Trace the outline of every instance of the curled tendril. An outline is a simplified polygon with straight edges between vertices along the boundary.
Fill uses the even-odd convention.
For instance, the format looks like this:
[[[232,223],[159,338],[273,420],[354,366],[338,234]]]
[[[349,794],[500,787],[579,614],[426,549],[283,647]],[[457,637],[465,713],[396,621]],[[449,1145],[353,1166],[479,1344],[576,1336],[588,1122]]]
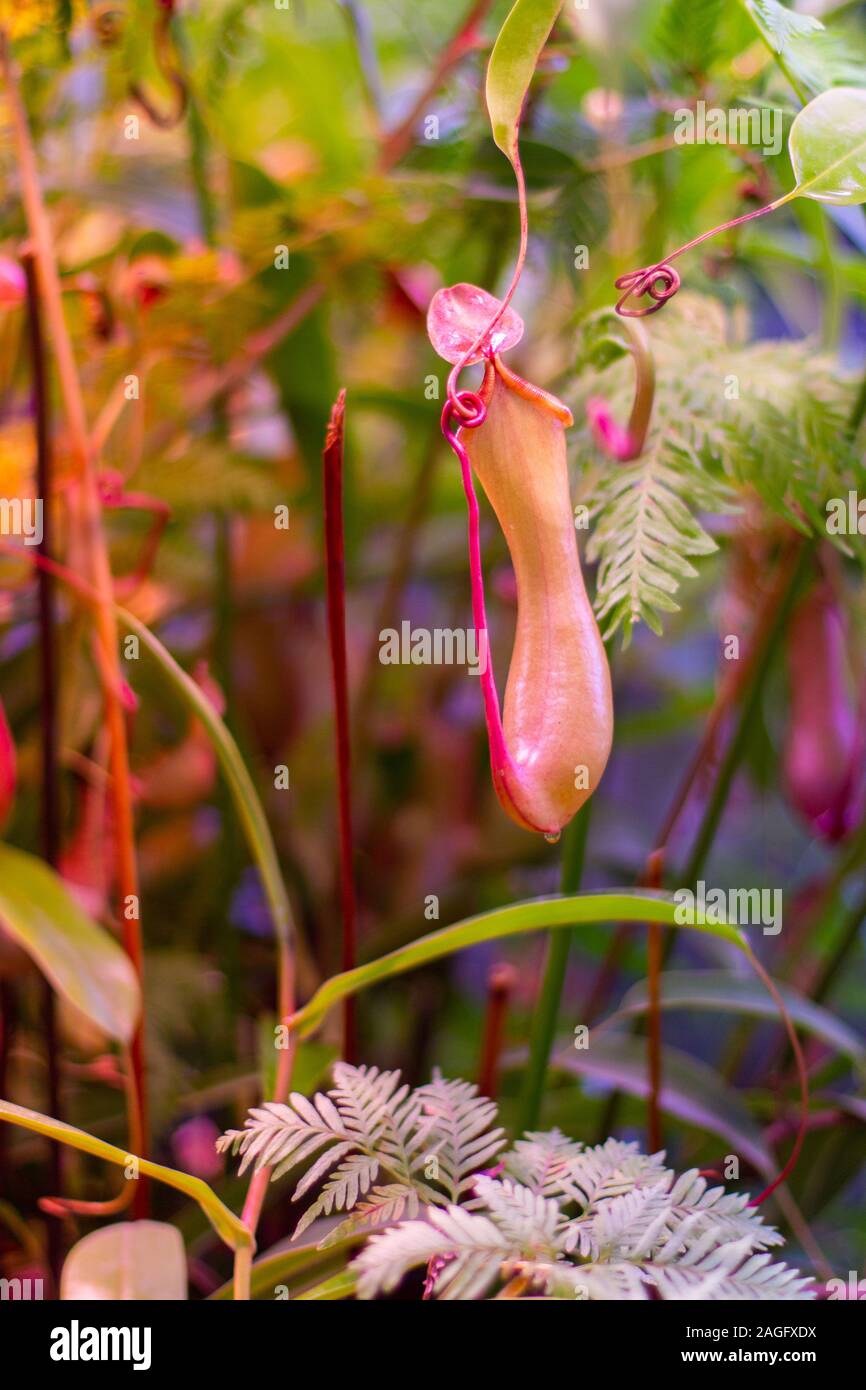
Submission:
[[[146,113],[152,124],[161,129],[171,129],[180,123],[186,113],[189,97],[187,82],[180,69],[172,36],[172,23],[174,15],[174,0],[159,0],[159,12],[156,17],[153,30],[154,52],[158,69],[168,85],[174,90],[174,108],[166,112],[161,111],[148,94],[140,82],[134,81],[130,83],[129,92]]]
[[[617,313],[626,318],[642,318],[655,313],[676,294],[681,285],[681,277],[675,268],[667,262],[663,261],[648,267],[644,267],[621,276],[615,282],[615,287],[623,292],[615,307]],[[626,307],[631,299],[640,300],[646,296],[650,297],[651,303],[633,307]]]
[[[796,193],[796,189],[763,207],[751,211],[707,231],[669,254],[666,259],[656,264],[627,273],[615,280],[615,287],[623,292],[615,307],[617,313],[626,318],[641,318],[654,314],[677,293],[681,284],[679,273],[673,268],[672,261],[712,237],[772,212],[790,200]],[[652,303],[627,308],[630,300],[639,300],[648,296]]]
[[[446,400],[441,417],[441,430],[453,449],[456,439],[453,429],[453,419],[456,414],[461,427],[475,428],[483,424],[487,413],[487,407],[479,395],[473,391],[464,390]]]

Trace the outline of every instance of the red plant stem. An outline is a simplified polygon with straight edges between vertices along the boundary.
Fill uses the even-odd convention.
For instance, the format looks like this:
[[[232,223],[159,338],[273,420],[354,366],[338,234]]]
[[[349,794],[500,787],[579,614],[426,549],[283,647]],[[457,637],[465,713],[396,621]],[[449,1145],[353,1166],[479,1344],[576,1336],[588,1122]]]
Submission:
[[[770,994],[783,1020],[795,1061],[799,1084],[800,1100],[800,1117],[795,1139],[790,1156],[778,1176],[757,1196],[751,1199],[749,1206],[760,1206],[783,1183],[794,1169],[803,1145],[809,1125],[809,1089],[807,1069],[803,1052],[789,1012],[780,993],[771,977],[747,944],[746,954],[753,968]]]
[[[342,918],[342,971],[354,969],[357,958],[357,910],[354,880],[351,780],[351,753],[346,638],[344,528],[343,521],[343,478],[345,403],[346,393],[344,388],[339,394],[330,417],[323,456],[324,476],[324,507],[328,628],[335,713],[335,732],[338,780],[340,887]],[[357,1060],[357,1042],[354,998],[348,998],[343,1005],[343,1058],[352,1064]]]
[[[40,655],[41,751],[42,784],[40,798],[42,852],[47,863],[56,870],[59,861],[60,843],[56,647],[54,611],[53,576],[44,568],[37,568]],[[32,254],[22,256],[26,279],[30,357],[37,460],[37,495],[42,505],[42,538],[37,550],[44,557],[51,558],[54,497],[51,440],[50,397],[36,264]],[[56,1021],[56,1001],[51,983],[44,981],[42,991],[42,1025],[47,1065],[48,1112],[57,1120],[63,1119],[60,1091],[60,1058]],[[56,1222],[47,1223],[48,1260],[56,1290],[59,1286],[63,1230]],[[63,1145],[49,1144],[50,1181],[52,1190],[61,1193],[63,1181]]]
[[[386,134],[383,140],[378,162],[379,172],[387,172],[399,161],[412,145],[415,129],[428,104],[439,89],[449,71],[478,45],[478,28],[492,6],[493,0],[475,0],[466,16],[435,62],[428,79],[405,118],[390,132]]]
[[[479,1071],[479,1089],[482,1095],[495,1099],[498,1088],[499,1070],[508,1004],[516,983],[516,970],[508,963],[495,966],[491,972],[488,981],[488,995]]]
[[[113,582],[102,520],[102,508],[86,411],[71,339],[65,321],[62,294],[51,229],[43,198],[35,152],[7,35],[0,29],[0,65],[7,93],[9,117],[15,146],[24,209],[32,241],[40,297],[58,371],[76,477],[70,505],[72,527],[86,558],[92,582],[101,599],[95,613],[96,653],[102,680],[106,722],[110,738],[111,786],[114,812],[118,894],[124,945],[141,984],[143,976],[143,947],[139,915],[125,912],[128,899],[139,900],[130,772],[122,678],[113,605]],[[133,1039],[131,1053],[139,1115],[137,1126],[143,1138],[141,1152],[147,1154],[148,1140],[143,1026],[140,1022]],[[147,1180],[136,1183],[135,1212],[140,1218],[148,1213]]]

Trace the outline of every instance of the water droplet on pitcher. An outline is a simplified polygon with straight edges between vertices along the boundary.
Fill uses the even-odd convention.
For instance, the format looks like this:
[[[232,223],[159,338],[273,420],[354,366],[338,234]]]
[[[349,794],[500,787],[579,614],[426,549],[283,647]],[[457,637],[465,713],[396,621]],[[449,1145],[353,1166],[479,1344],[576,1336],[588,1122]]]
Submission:
[[[560,841],[561,835],[560,830],[555,832],[546,832],[544,836],[545,840],[550,844],[556,844]]]

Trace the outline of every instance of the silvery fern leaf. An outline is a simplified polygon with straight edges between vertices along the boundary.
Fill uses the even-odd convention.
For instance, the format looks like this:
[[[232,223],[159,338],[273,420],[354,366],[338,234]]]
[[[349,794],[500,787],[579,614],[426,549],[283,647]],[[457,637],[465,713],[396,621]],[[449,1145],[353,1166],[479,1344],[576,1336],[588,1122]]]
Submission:
[[[334,1211],[351,1210],[370,1189],[379,1171],[379,1162],[376,1157],[365,1154],[351,1153],[341,1163],[325,1184],[318,1198],[302,1216],[296,1228],[293,1239],[297,1239],[313,1221]],[[309,1169],[295,1189],[294,1200],[298,1199],[316,1182],[325,1170],[322,1166],[324,1159],[332,1159],[332,1150]]]
[[[250,1111],[242,1131],[231,1130],[221,1137],[217,1146],[220,1151],[231,1150],[242,1155],[240,1174],[253,1164],[257,1170],[265,1166],[276,1165],[274,1178],[329,1145],[336,1145],[329,1152],[330,1162],[335,1162],[355,1145],[355,1138],[343,1125],[339,1114],[328,1098],[320,1094],[315,1097],[315,1106],[303,1095],[292,1093],[289,1104],[267,1103]]]
[[[726,1193],[722,1187],[711,1188],[697,1170],[690,1170],[677,1178],[670,1191],[670,1230],[685,1242],[710,1227],[724,1240],[734,1240],[748,1234],[753,1242],[753,1248],[758,1249],[784,1244],[783,1237],[774,1228],[765,1226],[759,1213],[748,1206],[748,1198],[745,1194]]]
[[[392,1290],[411,1269],[427,1267],[427,1291],[438,1299],[528,1298],[557,1299],[806,1299],[814,1296],[811,1282],[764,1253],[782,1239],[748,1204],[745,1196],[710,1187],[695,1169],[678,1177],[664,1166],[664,1154],[642,1155],[635,1144],[613,1139],[588,1149],[558,1131],[526,1135],[492,1171],[484,1171],[503,1147],[503,1131],[495,1125],[496,1107],[470,1084],[439,1076],[412,1092],[397,1073],[339,1063],[334,1070],[334,1089],[311,1099],[295,1094],[288,1105],[269,1104],[250,1111],[244,1130],[226,1133],[218,1147],[242,1153],[242,1166],[274,1166],[277,1174],[304,1163],[295,1198],[322,1187],[298,1225],[297,1236],[318,1219],[344,1210],[348,1217],[325,1237],[324,1246],[369,1228],[372,1233],[353,1266],[359,1298],[373,1298]]]
[[[501,1181],[479,1176],[475,1182],[475,1192],[481,1204],[514,1251],[555,1254],[558,1240],[566,1223],[558,1201],[544,1197],[507,1179]]]
[[[548,1196],[557,1196],[561,1191],[561,1181],[568,1173],[570,1163],[580,1157],[584,1148],[582,1143],[571,1140],[557,1129],[547,1132],[529,1132],[524,1139],[517,1141],[504,1160],[505,1172],[530,1190]]]
[[[413,1216],[421,1205],[443,1205],[458,1201],[470,1191],[475,1174],[493,1159],[504,1143],[503,1130],[491,1127],[497,1108],[467,1082],[446,1080],[437,1073],[431,1083],[414,1091],[401,1082],[400,1073],[338,1063],[334,1067],[334,1087],[325,1095],[320,1093],[311,1100],[294,1093],[288,1105],[269,1103],[250,1111],[243,1131],[228,1131],[217,1147],[242,1153],[241,1173],[254,1164],[257,1169],[274,1165],[274,1180],[294,1167],[310,1163],[294,1190],[293,1200],[299,1199],[327,1177],[321,1193],[299,1222],[295,1239],[317,1218],[359,1207],[352,1229],[399,1219],[408,1211]]]
[[[421,1206],[421,1195],[417,1188],[400,1183],[375,1186],[365,1198],[359,1199],[352,1207],[351,1214],[325,1237],[320,1243],[320,1248],[324,1249],[359,1231],[401,1221],[405,1217],[412,1218],[417,1216]],[[437,1194],[431,1193],[430,1201],[443,1201]]]
[[[545,1190],[548,1195],[558,1196],[564,1204],[576,1203],[584,1212],[605,1198],[623,1195],[636,1187],[655,1184],[668,1173],[663,1164],[663,1155],[647,1156],[639,1153],[637,1144],[610,1139],[603,1144],[586,1149],[569,1157],[551,1172]]]
[[[503,1260],[507,1259],[511,1248],[507,1239],[489,1217],[468,1212],[456,1205],[445,1210],[431,1209],[426,1220],[407,1221],[371,1238],[352,1266],[358,1277],[358,1296],[364,1300],[391,1291],[410,1270],[429,1263],[436,1256],[448,1257],[448,1262],[441,1271],[436,1286],[437,1295],[447,1299],[474,1298],[486,1292],[499,1275]]]
[[[641,1266],[644,1276],[662,1299],[673,1301],[778,1301],[782,1300],[809,1301],[815,1297],[812,1281],[802,1276],[795,1270],[783,1264],[772,1263],[770,1254],[750,1254],[751,1243],[747,1237],[739,1241],[715,1247],[697,1260],[665,1263],[645,1262]]]
[[[492,1127],[497,1113],[495,1104],[478,1094],[477,1087],[463,1081],[446,1080],[436,1071],[432,1081],[414,1092],[423,1114],[418,1121],[414,1147],[414,1166],[442,1185],[451,1201],[456,1203],[473,1188],[474,1174],[491,1162],[504,1145],[504,1130]]]

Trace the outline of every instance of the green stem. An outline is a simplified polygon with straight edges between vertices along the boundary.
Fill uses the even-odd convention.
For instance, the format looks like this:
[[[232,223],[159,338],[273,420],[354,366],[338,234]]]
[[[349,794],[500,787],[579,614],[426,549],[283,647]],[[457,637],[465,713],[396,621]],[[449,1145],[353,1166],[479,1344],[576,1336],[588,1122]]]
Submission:
[[[866,915],[866,892],[859,898],[846,916],[843,928],[839,940],[831,957],[826,963],[810,993],[813,1000],[817,1003],[823,1001],[835,982],[850,953],[859,940],[861,926]]]
[[[683,884],[692,885],[705,864],[726,805],[733,781],[745,754],[775,655],[783,635],[803,578],[812,562],[816,541],[812,538],[802,544],[798,558],[777,610],[742,706],[736,730],[728,746],[688,862],[682,877]]]
[[[528,1058],[518,1112],[517,1134],[522,1134],[536,1126],[540,1112],[546,1075],[555,1033],[573,933],[554,931],[548,934],[546,961],[540,997],[533,1017]],[[564,895],[572,895],[580,889],[591,810],[591,800],[586,802],[569,825],[564,835],[561,877],[561,890]]]

